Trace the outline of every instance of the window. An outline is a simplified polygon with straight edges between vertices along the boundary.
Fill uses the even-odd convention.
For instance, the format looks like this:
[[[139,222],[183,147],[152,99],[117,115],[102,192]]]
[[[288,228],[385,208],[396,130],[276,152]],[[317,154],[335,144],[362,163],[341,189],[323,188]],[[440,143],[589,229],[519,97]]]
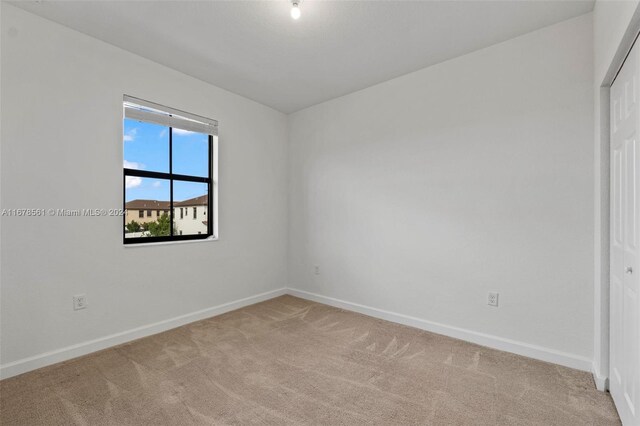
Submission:
[[[148,220],[142,224],[127,223],[125,214],[123,240],[125,244],[200,239],[216,236],[217,174],[217,125],[216,121],[131,97],[125,96],[123,132],[124,156],[123,172],[124,208],[134,210],[134,206],[146,205],[148,219],[156,209],[156,221]],[[214,213],[210,219],[188,224],[177,221],[176,214],[179,206],[181,220],[191,206],[202,206]],[[197,218],[197,207],[193,207],[193,219]],[[140,209],[138,218],[144,218],[144,209]]]

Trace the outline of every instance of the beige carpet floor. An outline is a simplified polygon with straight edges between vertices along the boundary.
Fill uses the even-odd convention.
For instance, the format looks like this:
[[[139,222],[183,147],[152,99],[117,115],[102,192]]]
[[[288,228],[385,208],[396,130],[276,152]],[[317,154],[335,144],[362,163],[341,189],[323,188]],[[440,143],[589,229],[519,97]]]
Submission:
[[[292,297],[284,296],[275,299],[73,360],[45,368],[0,382],[0,424],[5,425],[195,425],[211,424],[242,425],[365,425],[615,425],[620,423],[609,395],[597,391],[589,374],[499,351]]]

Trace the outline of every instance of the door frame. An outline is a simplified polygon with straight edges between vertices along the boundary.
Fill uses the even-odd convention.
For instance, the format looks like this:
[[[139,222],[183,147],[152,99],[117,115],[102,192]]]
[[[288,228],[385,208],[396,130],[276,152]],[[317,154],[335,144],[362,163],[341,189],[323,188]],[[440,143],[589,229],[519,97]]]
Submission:
[[[599,116],[594,117],[599,125],[599,132],[595,134],[595,147],[594,158],[595,172],[594,253],[594,358],[592,372],[597,389],[603,391],[608,390],[609,368],[609,340],[610,314],[609,310],[610,278],[610,177],[610,148],[611,144],[610,123],[610,88],[619,72],[640,33],[640,3],[639,3],[621,40],[604,78],[596,90],[594,107],[599,105]]]

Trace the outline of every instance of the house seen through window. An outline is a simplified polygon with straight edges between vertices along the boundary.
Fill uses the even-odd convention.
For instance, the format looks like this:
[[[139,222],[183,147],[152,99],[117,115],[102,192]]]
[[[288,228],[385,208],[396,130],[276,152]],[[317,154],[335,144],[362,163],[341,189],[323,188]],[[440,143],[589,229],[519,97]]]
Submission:
[[[215,236],[215,215],[207,216],[207,212],[215,214],[217,125],[216,121],[137,99],[125,96],[123,133],[124,155],[123,173],[124,185],[124,206],[126,210],[124,221],[123,239],[125,244],[163,241],[199,239]],[[190,219],[183,212],[191,208],[194,217]]]

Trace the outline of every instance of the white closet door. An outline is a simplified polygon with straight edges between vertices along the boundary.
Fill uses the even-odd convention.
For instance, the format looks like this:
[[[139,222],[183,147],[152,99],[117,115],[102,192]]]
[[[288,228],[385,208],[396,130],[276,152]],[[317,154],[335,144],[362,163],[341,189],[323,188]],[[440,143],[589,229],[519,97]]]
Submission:
[[[632,50],[611,89],[611,217],[610,354],[610,391],[624,425],[640,426],[640,235],[638,202],[640,198],[640,146],[638,140],[640,125],[640,109],[638,104],[640,91],[640,48],[637,44]]]

